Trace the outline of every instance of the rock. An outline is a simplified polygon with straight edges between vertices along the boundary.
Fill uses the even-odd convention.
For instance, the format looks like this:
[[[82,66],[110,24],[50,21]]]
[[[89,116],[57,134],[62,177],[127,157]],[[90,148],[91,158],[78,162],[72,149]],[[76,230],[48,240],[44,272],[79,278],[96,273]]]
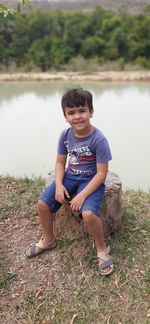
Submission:
[[[117,232],[121,229],[122,225],[122,183],[120,179],[117,174],[109,172],[108,173],[105,183],[106,186],[102,209],[102,217],[104,229],[104,232],[106,237],[112,234]]]
[[[122,223],[122,212],[121,208],[122,194],[122,184],[120,179],[117,174],[110,172],[109,171],[105,183],[106,185],[104,198],[102,208],[102,214],[101,218],[102,218],[105,237],[107,237],[112,234],[117,232],[121,229]],[[69,238],[81,237],[86,231],[83,221],[76,215],[72,213],[69,207],[69,203],[62,206],[56,214],[54,218],[54,233],[56,237]],[[46,180],[46,186],[51,183],[54,178],[54,172],[51,172],[48,176]]]

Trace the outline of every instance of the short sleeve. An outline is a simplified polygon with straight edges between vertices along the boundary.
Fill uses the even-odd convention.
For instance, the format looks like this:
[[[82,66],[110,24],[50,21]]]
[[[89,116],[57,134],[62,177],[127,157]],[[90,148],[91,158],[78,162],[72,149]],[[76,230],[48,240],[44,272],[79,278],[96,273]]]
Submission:
[[[58,143],[57,153],[59,154],[66,155],[67,155],[67,149],[65,145],[65,131],[63,131],[60,136]]]
[[[97,141],[96,146],[96,162],[99,163],[106,163],[112,159],[112,157],[109,145],[107,140],[105,137],[103,138],[99,141]]]

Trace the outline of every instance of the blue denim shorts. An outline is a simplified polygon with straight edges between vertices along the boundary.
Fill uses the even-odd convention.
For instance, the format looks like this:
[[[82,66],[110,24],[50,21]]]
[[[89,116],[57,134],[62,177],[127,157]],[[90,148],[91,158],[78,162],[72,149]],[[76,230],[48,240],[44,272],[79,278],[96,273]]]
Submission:
[[[82,213],[84,211],[89,211],[93,212],[96,216],[100,216],[100,209],[101,203],[103,199],[105,189],[105,185],[101,184],[99,188],[97,190],[87,197],[82,206],[80,211],[78,212]],[[93,176],[88,176],[87,179],[83,179],[79,177],[75,176],[76,177],[65,175],[64,177],[63,184],[67,190],[70,196],[70,197],[81,192],[88,184],[91,180]],[[55,191],[56,187],[55,185],[55,181],[53,181],[41,194],[39,199],[46,203],[49,207],[53,213],[56,213],[61,206],[62,204],[55,200]]]

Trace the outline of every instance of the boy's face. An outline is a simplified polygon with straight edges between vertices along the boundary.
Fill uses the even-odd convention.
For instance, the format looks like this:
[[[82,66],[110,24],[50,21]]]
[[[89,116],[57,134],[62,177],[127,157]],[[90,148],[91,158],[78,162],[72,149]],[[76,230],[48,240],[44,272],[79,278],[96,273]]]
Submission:
[[[85,106],[83,106],[78,107],[72,107],[74,108],[69,107],[65,107],[65,116],[67,123],[68,121],[71,127],[72,127],[76,134],[81,134],[89,131],[89,127],[91,127],[90,120],[93,114],[93,110],[92,112],[89,111],[89,107]]]

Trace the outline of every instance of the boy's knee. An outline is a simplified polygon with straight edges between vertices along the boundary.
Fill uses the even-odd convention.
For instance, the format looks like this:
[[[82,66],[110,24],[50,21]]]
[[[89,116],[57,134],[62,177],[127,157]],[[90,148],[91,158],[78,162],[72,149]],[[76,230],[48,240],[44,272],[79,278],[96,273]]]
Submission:
[[[97,218],[97,217],[93,212],[89,211],[83,211],[82,214],[83,219],[86,225],[92,225]]]
[[[40,212],[47,211],[49,210],[49,206],[44,202],[41,200],[39,200],[37,204],[38,209]]]

